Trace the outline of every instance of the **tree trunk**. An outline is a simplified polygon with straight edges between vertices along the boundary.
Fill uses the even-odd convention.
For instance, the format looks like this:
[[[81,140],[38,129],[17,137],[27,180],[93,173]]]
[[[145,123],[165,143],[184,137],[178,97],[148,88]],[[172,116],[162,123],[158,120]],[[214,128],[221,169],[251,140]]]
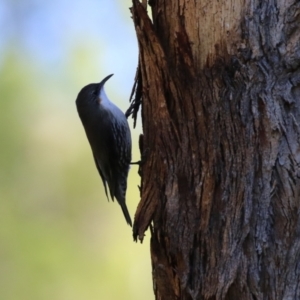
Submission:
[[[187,0],[173,1],[151,0],[152,22],[141,2],[133,0],[132,12],[140,50],[135,103],[141,101],[142,111],[143,135],[140,145],[142,157],[141,172],[142,179],[141,198],[135,217],[133,238],[142,240],[151,222],[151,254],[153,270],[154,293],[157,299],[300,299],[300,222],[299,218],[300,198],[300,126],[300,1],[283,0],[247,1]]]

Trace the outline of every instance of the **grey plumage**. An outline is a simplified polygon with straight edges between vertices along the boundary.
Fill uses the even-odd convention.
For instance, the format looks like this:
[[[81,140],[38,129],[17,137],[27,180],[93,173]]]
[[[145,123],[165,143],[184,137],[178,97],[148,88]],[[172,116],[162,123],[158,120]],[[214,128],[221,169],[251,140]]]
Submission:
[[[125,198],[127,186],[127,180],[131,158],[131,135],[127,120],[123,112],[108,99],[104,91],[104,84],[113,74],[104,78],[100,83],[90,84],[84,87],[79,93],[76,100],[77,109],[92,150],[96,166],[104,185],[106,195],[108,199],[107,184],[112,201],[116,198],[121,207],[127,223],[132,226],[131,219],[125,202]]]

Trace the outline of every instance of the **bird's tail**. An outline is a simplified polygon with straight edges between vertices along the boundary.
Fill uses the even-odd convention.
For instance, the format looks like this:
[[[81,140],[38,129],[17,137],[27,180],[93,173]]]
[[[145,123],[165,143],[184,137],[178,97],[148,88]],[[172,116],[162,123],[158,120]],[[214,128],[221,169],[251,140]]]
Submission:
[[[132,223],[130,215],[126,205],[125,201],[123,202],[119,202],[119,203],[121,207],[125,218],[128,225],[129,224],[132,228]]]
[[[119,179],[119,183],[116,190],[115,191],[115,196],[122,209],[123,213],[127,223],[128,224],[132,227],[132,223],[130,215],[126,205],[126,194],[127,184],[126,180],[125,180],[121,180],[125,178],[126,179],[126,177],[123,177]]]

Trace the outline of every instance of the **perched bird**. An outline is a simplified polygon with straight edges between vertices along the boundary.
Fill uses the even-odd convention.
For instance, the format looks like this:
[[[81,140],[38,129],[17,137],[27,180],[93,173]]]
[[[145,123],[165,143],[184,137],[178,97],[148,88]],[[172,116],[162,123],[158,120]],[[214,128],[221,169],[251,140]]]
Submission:
[[[78,113],[81,120],[91,147],[97,169],[103,182],[107,198],[108,198],[107,189],[107,183],[112,201],[116,198],[121,207],[127,223],[132,227],[132,222],[125,201],[125,197],[127,186],[127,180],[131,158],[131,134],[127,120],[123,112],[109,100],[104,91],[104,83],[114,74],[110,74],[99,83],[90,84],[82,88],[77,97],[76,104]]]

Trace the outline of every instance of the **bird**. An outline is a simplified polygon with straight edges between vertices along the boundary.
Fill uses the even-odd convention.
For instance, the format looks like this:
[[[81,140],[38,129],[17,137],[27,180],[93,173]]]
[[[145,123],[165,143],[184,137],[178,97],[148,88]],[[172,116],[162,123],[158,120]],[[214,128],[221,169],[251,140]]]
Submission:
[[[128,225],[132,227],[132,223],[130,215],[126,205],[126,199],[127,181],[131,160],[131,149],[132,145],[131,138],[131,134],[127,119],[122,111],[112,102],[108,98],[104,90],[104,84],[114,74],[110,74],[103,79],[100,83],[94,83],[84,86],[80,91],[76,99],[77,110],[90,145],[96,166],[103,183],[107,199],[109,200],[107,189],[107,184],[110,196],[113,202],[115,197],[121,207],[125,218]]]

